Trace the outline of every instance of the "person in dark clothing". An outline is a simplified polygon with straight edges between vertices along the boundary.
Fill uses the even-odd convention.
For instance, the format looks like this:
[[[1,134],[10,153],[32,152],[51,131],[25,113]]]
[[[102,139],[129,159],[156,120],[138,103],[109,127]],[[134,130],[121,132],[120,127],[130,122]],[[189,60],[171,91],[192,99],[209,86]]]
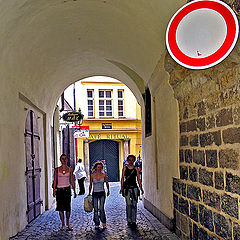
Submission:
[[[138,196],[140,195],[139,191],[138,186],[139,185],[142,194],[144,194],[140,177],[139,176],[139,171],[137,167],[134,167],[134,163],[136,159],[137,158],[133,155],[128,155],[127,159],[128,163],[129,164],[125,166],[122,171],[121,186],[120,193],[125,197],[126,203],[126,213],[128,225],[132,226],[136,226],[137,205],[138,200]],[[137,182],[138,180],[138,184],[137,186]]]
[[[134,166],[138,168],[139,172],[139,175],[142,182],[142,161],[140,157],[140,154],[137,158],[137,161],[135,161]]]

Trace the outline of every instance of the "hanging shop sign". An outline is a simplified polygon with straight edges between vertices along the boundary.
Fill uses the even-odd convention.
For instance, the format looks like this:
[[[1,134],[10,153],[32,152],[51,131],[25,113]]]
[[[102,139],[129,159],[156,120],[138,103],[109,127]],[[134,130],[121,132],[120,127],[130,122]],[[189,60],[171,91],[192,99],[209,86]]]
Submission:
[[[81,121],[83,118],[83,114],[82,116],[81,112],[69,112],[65,113],[62,117],[64,121],[73,122]]]
[[[90,133],[89,126],[80,126],[78,131],[77,129],[74,133],[74,138],[88,138],[90,137]]]
[[[169,53],[174,60],[181,65],[187,68],[194,69],[205,69],[214,66],[224,60],[230,53],[234,47],[237,41],[239,32],[239,27],[238,20],[233,10],[228,5],[221,1],[215,0],[199,0],[197,1],[193,1],[185,5],[177,11],[169,22],[166,33],[166,43]]]

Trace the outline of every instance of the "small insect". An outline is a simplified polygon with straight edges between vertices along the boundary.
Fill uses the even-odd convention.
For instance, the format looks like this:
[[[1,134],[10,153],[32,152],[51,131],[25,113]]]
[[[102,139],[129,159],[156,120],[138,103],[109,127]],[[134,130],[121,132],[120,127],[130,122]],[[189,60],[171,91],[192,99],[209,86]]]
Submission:
[[[197,50],[197,56],[201,56],[203,54]]]

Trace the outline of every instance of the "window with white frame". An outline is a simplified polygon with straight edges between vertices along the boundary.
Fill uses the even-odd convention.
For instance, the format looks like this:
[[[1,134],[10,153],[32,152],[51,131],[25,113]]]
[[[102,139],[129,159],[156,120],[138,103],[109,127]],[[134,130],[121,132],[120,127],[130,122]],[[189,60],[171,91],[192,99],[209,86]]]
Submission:
[[[124,115],[124,94],[123,90],[118,90],[118,115],[119,117],[123,117]]]
[[[94,94],[93,90],[87,90],[87,96],[88,112],[88,117],[94,117],[94,99],[93,92]]]
[[[112,97],[112,90],[99,90],[99,116],[102,117],[111,117],[113,116]]]

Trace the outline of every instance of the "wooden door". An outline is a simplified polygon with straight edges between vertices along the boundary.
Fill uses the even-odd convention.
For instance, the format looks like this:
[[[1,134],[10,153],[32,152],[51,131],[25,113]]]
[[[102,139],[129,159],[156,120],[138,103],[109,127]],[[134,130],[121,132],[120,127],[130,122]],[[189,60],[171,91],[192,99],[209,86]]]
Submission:
[[[26,179],[27,187],[27,206],[28,222],[30,222],[38,216],[41,212],[41,205],[42,203],[40,195],[40,175],[41,169],[39,163],[39,142],[40,138],[39,136],[37,120],[33,111],[29,111],[26,121],[25,130],[25,138],[26,160],[26,173],[27,181]]]

